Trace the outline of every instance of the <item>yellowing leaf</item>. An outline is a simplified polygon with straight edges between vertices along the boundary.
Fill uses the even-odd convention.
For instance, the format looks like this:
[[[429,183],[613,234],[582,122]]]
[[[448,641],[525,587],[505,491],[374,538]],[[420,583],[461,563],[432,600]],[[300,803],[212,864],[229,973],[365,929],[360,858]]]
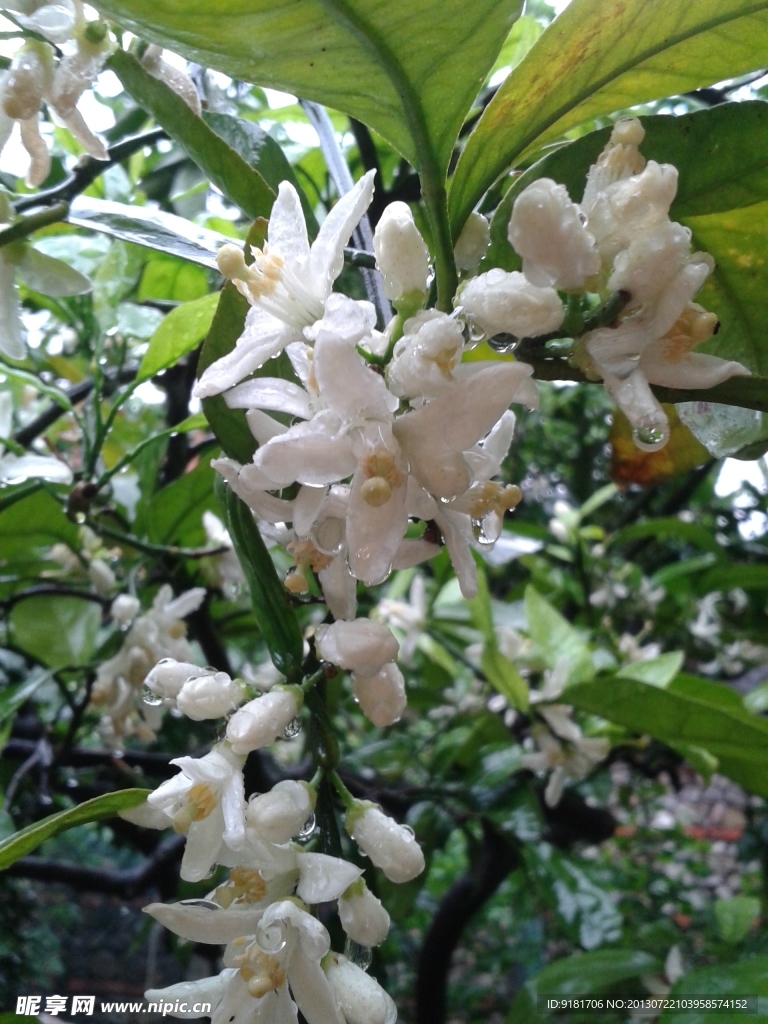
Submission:
[[[656,485],[674,476],[704,464],[710,457],[706,449],[680,420],[674,405],[664,405],[670,424],[670,437],[666,447],[654,452],[645,452],[636,447],[632,438],[632,429],[625,415],[618,408],[614,412],[610,440],[612,452],[610,474],[615,483],[624,486],[633,483],[648,487]]]

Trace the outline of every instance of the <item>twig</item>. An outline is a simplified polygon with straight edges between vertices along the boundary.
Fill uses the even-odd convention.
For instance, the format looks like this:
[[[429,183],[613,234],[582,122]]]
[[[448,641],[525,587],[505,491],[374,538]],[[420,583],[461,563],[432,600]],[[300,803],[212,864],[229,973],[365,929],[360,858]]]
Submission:
[[[141,540],[131,535],[122,533],[100,523],[96,520],[92,520],[89,524],[96,533],[109,538],[127,547],[149,554],[166,555],[180,558],[197,559],[226,553],[229,549],[225,546],[218,546],[210,548],[188,548],[170,545],[157,544]]]
[[[77,165],[71,175],[58,185],[45,191],[22,197],[14,205],[15,212],[20,213],[29,209],[61,203],[68,204],[73,198],[81,193],[110,167],[121,162],[139,150],[167,137],[163,128],[155,128],[147,132],[124,139],[107,148],[107,160],[98,160],[92,157],[85,157]]]

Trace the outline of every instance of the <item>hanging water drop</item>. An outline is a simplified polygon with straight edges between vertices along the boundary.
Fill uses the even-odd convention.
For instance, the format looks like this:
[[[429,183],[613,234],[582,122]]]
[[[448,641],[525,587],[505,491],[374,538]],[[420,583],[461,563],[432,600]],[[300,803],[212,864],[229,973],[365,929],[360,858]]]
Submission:
[[[369,946],[362,945],[349,938],[348,938],[345,945],[344,954],[352,963],[363,970],[368,970],[372,961],[372,950]]]
[[[195,907],[213,910],[218,910],[222,909],[219,905],[212,900],[203,898],[191,898],[179,901],[179,905]]]
[[[286,726],[283,733],[283,738],[286,740],[290,740],[296,738],[301,731],[302,727],[301,718],[298,716],[294,716]]]
[[[163,698],[150,689],[146,684],[142,689],[142,699],[145,704],[155,707],[161,705],[163,702]]]
[[[182,711],[178,707],[174,706],[170,710],[170,714],[172,718],[180,719],[184,717]]]
[[[648,452],[655,452],[666,445],[668,438],[668,431],[661,427],[649,426],[634,428],[632,434],[634,443],[640,450]]]
[[[313,811],[309,816],[300,830],[298,834],[298,839],[306,839],[315,831],[316,825],[316,817]]]

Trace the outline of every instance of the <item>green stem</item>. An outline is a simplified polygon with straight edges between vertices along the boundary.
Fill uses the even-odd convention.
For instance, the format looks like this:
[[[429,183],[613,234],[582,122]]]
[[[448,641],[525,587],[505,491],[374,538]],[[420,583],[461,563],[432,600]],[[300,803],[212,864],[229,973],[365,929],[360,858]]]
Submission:
[[[39,229],[65,220],[69,210],[69,204],[65,202],[60,202],[49,208],[41,210],[17,221],[9,227],[0,232],[0,248],[13,242],[27,237]]]
[[[325,775],[336,790],[341,800],[346,811],[350,811],[357,802],[356,800],[346,787],[336,771],[332,770]]]
[[[98,534],[109,538],[127,547],[153,555],[163,555],[181,558],[197,559],[224,553],[230,549],[222,546],[198,549],[158,544],[142,541],[130,535],[122,533],[95,521],[91,521],[88,525]]]

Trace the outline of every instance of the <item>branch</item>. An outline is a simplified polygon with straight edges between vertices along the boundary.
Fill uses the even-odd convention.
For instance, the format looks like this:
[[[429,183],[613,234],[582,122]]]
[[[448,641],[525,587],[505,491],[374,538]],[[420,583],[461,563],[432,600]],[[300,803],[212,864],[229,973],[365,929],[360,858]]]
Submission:
[[[103,748],[79,748],[75,747],[67,751],[66,755],[57,763],[71,767],[94,767],[106,765],[121,765],[139,768],[149,776],[165,779],[177,775],[177,768],[170,764],[170,754],[133,750],[126,750],[120,758],[116,758],[113,751]],[[9,759],[19,760],[28,758],[38,746],[38,741],[13,737],[2,750],[2,756]]]
[[[8,875],[48,882],[67,884],[80,891],[93,891],[117,895],[125,899],[136,897],[151,888],[166,871],[180,861],[186,837],[179,835],[173,835],[162,841],[153,853],[136,867],[121,871],[97,868],[40,857],[22,857],[5,870]]]
[[[73,198],[81,193],[110,167],[121,162],[141,149],[167,137],[165,130],[161,128],[156,128],[147,132],[126,138],[107,148],[107,160],[98,160],[92,157],[85,157],[80,160],[71,175],[58,185],[46,191],[23,197],[14,204],[15,213],[20,213],[24,210],[61,203],[68,204]],[[0,234],[0,244],[4,244],[2,238],[8,232]]]
[[[447,1012],[447,987],[452,958],[465,928],[473,916],[494,893],[511,872],[522,865],[519,847],[484,819],[483,824],[483,840],[478,858],[470,867],[467,873],[455,882],[445,894],[426,934],[420,954],[416,984],[416,1024],[444,1024]]]

